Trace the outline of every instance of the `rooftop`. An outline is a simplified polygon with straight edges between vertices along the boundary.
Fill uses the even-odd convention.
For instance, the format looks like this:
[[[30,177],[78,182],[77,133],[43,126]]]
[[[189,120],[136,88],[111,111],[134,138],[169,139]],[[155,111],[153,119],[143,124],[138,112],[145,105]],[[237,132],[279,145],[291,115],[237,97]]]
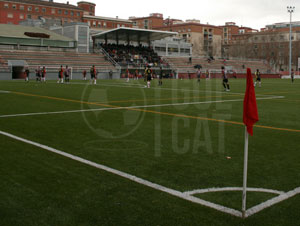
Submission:
[[[139,42],[137,41],[144,42],[152,41],[156,40],[160,40],[167,37],[171,37],[178,34],[177,32],[172,32],[155,30],[141,29],[132,28],[128,28],[122,27],[123,28],[118,28],[93,35],[94,38],[102,39],[106,38],[112,40],[116,39],[116,35],[119,38],[117,39],[127,41],[129,37],[130,41],[132,41]]]
[[[51,36],[47,39],[51,40],[68,41],[75,41],[71,39],[60,35],[50,31],[42,28],[17,25],[1,24],[0,25],[0,37],[11,37],[29,39],[38,39],[36,38],[30,37],[24,34],[25,32],[30,33],[34,33],[45,34]]]
[[[64,8],[80,10],[84,11],[83,10],[77,6],[71,4],[59,3],[47,1],[39,0],[5,0],[5,2],[21,3],[26,4],[37,4],[47,6],[51,6],[60,8]]]
[[[86,15],[82,16],[85,18],[96,19],[100,20],[115,21],[120,22],[133,23],[133,21],[125,19],[122,19],[109,17],[97,16]]]

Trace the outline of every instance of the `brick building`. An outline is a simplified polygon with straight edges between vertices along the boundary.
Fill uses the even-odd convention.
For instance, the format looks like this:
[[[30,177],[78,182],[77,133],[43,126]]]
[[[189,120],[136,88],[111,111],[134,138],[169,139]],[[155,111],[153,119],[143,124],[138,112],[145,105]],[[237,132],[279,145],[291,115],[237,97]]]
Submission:
[[[96,4],[89,2],[83,1],[81,1],[77,3],[79,8],[83,9],[84,11],[84,15],[96,16],[95,15]]]
[[[84,10],[80,7],[69,4],[56,3],[51,1],[29,0],[0,0],[0,23],[5,24],[19,24],[19,22],[28,19],[39,19],[43,18],[47,19],[60,20],[62,24],[68,22],[78,22],[82,21],[83,13],[84,15]]]
[[[141,18],[133,17],[128,18],[132,21],[133,21],[133,26],[137,28],[146,29],[154,29],[158,27],[162,27],[164,25],[164,21],[163,14],[157,13],[153,13],[146,17],[139,17]]]
[[[83,22],[88,23],[91,29],[96,31],[98,30],[103,31],[121,27],[133,27],[133,22],[129,20],[122,19],[116,18],[103,17],[97,16],[84,15],[83,18]]]
[[[75,22],[85,22],[89,24],[92,29],[104,30],[111,29],[119,27],[132,27],[133,22],[129,20],[124,20],[116,18],[99,17],[95,16],[96,4],[84,1],[77,2],[77,6],[69,4],[69,2],[63,3],[57,3],[52,0],[47,1],[39,0],[0,0],[0,24],[13,24],[18,25],[20,22],[28,19],[33,20],[52,20],[57,25],[62,25],[66,23]]]
[[[186,22],[169,24],[168,26],[158,27],[154,29],[176,32],[178,32],[178,36],[183,39],[192,44],[193,48],[193,55],[206,56],[221,57],[222,32],[222,28],[215,26],[206,24],[202,24],[194,21],[190,22]]]
[[[226,56],[231,57],[237,58],[252,59],[262,59],[267,61],[271,63],[275,69],[280,70],[288,70],[289,54],[289,23],[281,23],[276,25],[269,25],[264,29],[259,32],[251,33],[238,34],[232,36],[232,42],[226,46]],[[300,66],[298,63],[298,59],[300,56],[300,52],[298,51],[300,48],[300,23],[295,22],[293,26],[292,33],[292,66],[296,71]]]
[[[130,17],[136,27],[144,29],[151,29],[167,31],[178,32],[178,38],[181,38],[188,42],[192,44],[193,48],[193,55],[204,56],[208,56],[221,57],[222,32],[222,28],[216,26],[201,24],[199,20],[186,20],[185,22],[181,20],[168,18],[164,19],[162,14],[157,13],[153,13],[146,17],[138,18],[134,17]]]

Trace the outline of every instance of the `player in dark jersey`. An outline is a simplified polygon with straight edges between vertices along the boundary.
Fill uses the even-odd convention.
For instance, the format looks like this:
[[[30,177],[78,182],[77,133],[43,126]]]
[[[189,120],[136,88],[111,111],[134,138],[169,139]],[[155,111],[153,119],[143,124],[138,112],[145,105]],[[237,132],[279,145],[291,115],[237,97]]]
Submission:
[[[294,71],[295,70],[291,69],[291,78],[293,84],[294,82]]]
[[[157,85],[162,86],[163,72],[162,67],[160,67],[159,76],[159,84]]]
[[[71,72],[70,67],[69,69],[67,64],[64,72],[65,78],[65,82],[68,83],[70,82],[70,78]]]
[[[255,73],[256,79],[255,84],[254,82],[254,87],[256,87],[257,81],[259,83],[259,87],[261,87],[261,74],[258,68]]]
[[[145,75],[147,82],[147,86],[145,87],[150,88],[152,77],[152,69],[151,71],[150,66],[147,66],[146,70],[145,68]]]
[[[197,74],[198,83],[200,84],[201,73],[201,69],[200,66],[197,70],[196,74]]]
[[[223,66],[221,67],[222,71],[223,85],[223,86],[225,90],[223,91],[230,91],[230,86],[228,81],[228,77],[226,73],[225,68]]]
[[[39,82],[41,81],[41,70],[39,66],[36,70],[36,81]]]
[[[91,79],[91,83],[96,85],[97,81],[97,71],[95,67],[95,65],[93,65],[90,70]]]

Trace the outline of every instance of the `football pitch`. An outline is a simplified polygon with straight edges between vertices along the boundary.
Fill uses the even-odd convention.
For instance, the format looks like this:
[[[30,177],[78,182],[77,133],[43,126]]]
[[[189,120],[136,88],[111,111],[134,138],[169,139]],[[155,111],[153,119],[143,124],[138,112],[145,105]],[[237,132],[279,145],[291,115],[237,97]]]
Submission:
[[[249,138],[249,152],[247,210],[245,219],[241,218],[244,148],[243,102],[246,83],[245,79],[230,79],[231,92],[224,92],[221,80],[213,79],[208,81],[202,80],[199,85],[196,80],[163,80],[163,86],[158,86],[158,80],[153,80],[150,89],[146,88],[143,80],[132,80],[127,83],[123,80],[98,80],[98,85],[92,85],[87,81],[73,81],[69,84],[57,84],[54,80],[45,83],[17,81],[0,81],[0,226],[78,225],[155,226],[195,225],[216,226],[254,226],[291,226],[300,225],[300,80],[292,84],[290,80],[263,79],[261,88],[255,87],[260,121],[254,126],[254,136]]]

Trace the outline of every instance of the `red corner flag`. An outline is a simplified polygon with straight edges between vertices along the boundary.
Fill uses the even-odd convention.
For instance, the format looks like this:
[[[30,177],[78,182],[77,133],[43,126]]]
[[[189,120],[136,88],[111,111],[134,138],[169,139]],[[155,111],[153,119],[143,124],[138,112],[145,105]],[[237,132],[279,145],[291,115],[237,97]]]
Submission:
[[[259,120],[257,107],[256,100],[254,85],[253,86],[253,81],[250,68],[247,68],[247,82],[245,95],[244,102],[243,123],[247,126],[247,130],[250,135],[253,136],[253,125]]]

